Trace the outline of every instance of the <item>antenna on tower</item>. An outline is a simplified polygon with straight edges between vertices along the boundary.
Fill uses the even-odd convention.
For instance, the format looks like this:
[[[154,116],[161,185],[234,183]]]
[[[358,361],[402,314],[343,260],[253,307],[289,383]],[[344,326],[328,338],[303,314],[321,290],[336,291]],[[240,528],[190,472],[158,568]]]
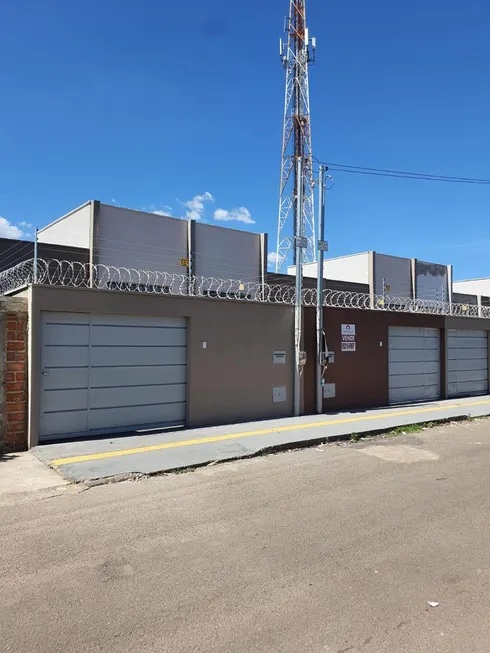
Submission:
[[[293,253],[292,263],[296,265],[296,255],[295,238],[298,233],[302,233],[303,252],[302,261],[306,263],[314,262],[316,253],[314,210],[314,183],[313,176],[308,67],[315,60],[316,38],[310,38],[306,22],[306,0],[290,0],[289,16],[285,18],[284,30],[287,34],[287,42],[280,41],[280,55],[286,74],[283,139],[277,238],[276,272],[280,272],[283,265]],[[301,176],[302,192],[299,192],[297,171],[298,159],[301,159]]]

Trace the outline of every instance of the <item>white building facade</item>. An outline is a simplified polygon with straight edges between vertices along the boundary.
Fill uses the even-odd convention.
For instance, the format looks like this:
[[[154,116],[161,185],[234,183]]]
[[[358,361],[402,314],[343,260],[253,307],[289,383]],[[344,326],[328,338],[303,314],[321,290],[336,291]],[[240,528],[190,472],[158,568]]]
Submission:
[[[452,266],[424,262],[418,259],[393,256],[382,254],[372,251],[324,260],[323,276],[326,278],[369,285],[370,294],[438,301],[451,301],[452,283]],[[305,277],[317,277],[317,263],[303,265],[303,273]],[[295,268],[292,266],[287,269],[289,274],[295,274]]]
[[[42,243],[52,243],[67,247],[67,253],[70,247],[85,248],[89,250],[91,264],[126,270],[127,282],[137,282],[135,271],[148,271],[183,276],[206,277],[212,280],[207,282],[210,292],[219,286],[218,280],[235,280],[238,284],[253,283],[263,283],[267,264],[267,235],[247,232],[194,221],[113,206],[94,201],[90,201],[38,231],[38,241]]]

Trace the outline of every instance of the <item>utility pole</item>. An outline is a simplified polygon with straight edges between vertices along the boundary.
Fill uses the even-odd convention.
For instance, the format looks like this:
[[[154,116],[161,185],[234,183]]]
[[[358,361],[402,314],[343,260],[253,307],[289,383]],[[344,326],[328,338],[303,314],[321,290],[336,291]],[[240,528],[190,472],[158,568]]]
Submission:
[[[287,265],[292,252],[294,266],[297,262],[298,252],[294,239],[298,231],[298,221],[302,221],[301,231],[307,243],[302,256],[304,263],[315,262],[316,246],[314,216],[314,184],[313,175],[308,68],[315,58],[316,38],[310,38],[306,22],[306,0],[290,0],[289,16],[285,20],[285,31],[287,35],[287,42],[280,41],[280,54],[286,73],[282,153],[276,259],[276,273],[280,272],[283,265]],[[301,160],[301,177],[297,172]],[[301,205],[296,199],[301,196]]]
[[[303,221],[299,218],[296,222],[296,231],[294,241],[295,252],[296,270],[295,303],[295,359],[294,382],[294,416],[299,416],[301,413],[301,385],[302,367],[306,361],[302,359],[302,335],[303,323],[302,296],[303,274],[303,250],[305,245],[303,233]],[[299,156],[296,164],[297,184],[298,194],[295,199],[295,205],[301,207],[303,202],[301,178],[302,176],[302,160]],[[300,208],[297,215],[301,216]]]
[[[325,174],[327,170],[322,164],[319,169],[318,192],[318,233],[317,274],[317,291],[316,314],[317,357],[316,364],[316,387],[317,411],[319,414],[323,413],[323,376],[327,360],[328,353],[326,343],[326,339],[324,334],[323,295],[324,280],[323,276],[324,260],[324,254],[328,249],[328,244],[324,239],[325,195],[326,185]]]

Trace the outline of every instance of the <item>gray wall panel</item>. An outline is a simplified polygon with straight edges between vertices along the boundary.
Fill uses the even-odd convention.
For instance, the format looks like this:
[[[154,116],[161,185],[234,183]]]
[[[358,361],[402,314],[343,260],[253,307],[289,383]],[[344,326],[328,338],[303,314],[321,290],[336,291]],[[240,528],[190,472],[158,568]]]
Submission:
[[[428,263],[417,259],[415,263],[416,289],[416,297],[419,299],[424,299],[436,301],[448,301],[449,297],[448,290],[448,271],[447,266],[439,264]]]
[[[92,410],[92,420],[97,429],[106,429],[113,430],[118,429],[127,430],[128,427],[139,428],[146,426],[150,427],[157,423],[178,424],[185,422],[186,408],[186,404],[183,402],[179,404],[173,404],[123,408],[119,407],[111,409]]]
[[[389,400],[391,404],[406,402],[434,399],[440,397],[440,335],[439,330],[419,327],[402,327],[390,326],[389,331]]]
[[[469,330],[447,330],[447,371],[448,393],[449,397],[478,395],[487,393],[489,388],[488,377],[488,335],[487,331]]]
[[[110,266],[130,268],[137,270],[159,271],[187,275],[187,269],[181,265],[181,259],[187,258],[187,222],[184,220],[101,204],[96,246],[99,258],[95,262]],[[128,273],[127,282],[138,283],[139,277],[133,273]]]
[[[123,316],[77,314],[43,312],[43,342],[42,353],[43,369],[41,399],[41,435],[46,438],[65,437],[89,432],[95,434],[102,429],[132,428],[141,425],[184,422],[185,416],[186,394],[186,336],[185,319],[133,316],[127,319]],[[74,421],[70,421],[71,413],[76,413]]]
[[[231,279],[245,282],[260,283],[262,270],[261,247],[261,235],[257,234],[200,223],[195,224],[195,245],[194,272],[199,277],[213,277],[219,279]],[[218,285],[206,284],[202,287],[207,290],[216,290]]]
[[[383,279],[385,283],[385,295],[399,297],[408,298],[412,296],[411,265],[410,259],[374,253],[374,294],[383,295]]]

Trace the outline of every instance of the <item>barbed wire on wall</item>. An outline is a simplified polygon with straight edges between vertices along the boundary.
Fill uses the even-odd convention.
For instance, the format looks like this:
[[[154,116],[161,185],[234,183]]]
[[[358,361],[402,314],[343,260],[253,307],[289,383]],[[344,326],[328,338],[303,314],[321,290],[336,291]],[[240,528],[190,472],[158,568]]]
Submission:
[[[241,301],[295,305],[295,286],[286,284],[271,284],[239,279],[225,279],[129,268],[53,259],[38,259],[36,269],[34,260],[30,259],[0,273],[0,296],[34,283],[44,285],[146,293],[159,295],[190,296]],[[490,318],[490,306],[479,306],[474,304],[411,298],[337,290],[324,290],[322,303],[325,307],[427,314],[446,316],[481,317]],[[304,288],[302,292],[302,305],[307,306],[317,306],[317,290]]]

